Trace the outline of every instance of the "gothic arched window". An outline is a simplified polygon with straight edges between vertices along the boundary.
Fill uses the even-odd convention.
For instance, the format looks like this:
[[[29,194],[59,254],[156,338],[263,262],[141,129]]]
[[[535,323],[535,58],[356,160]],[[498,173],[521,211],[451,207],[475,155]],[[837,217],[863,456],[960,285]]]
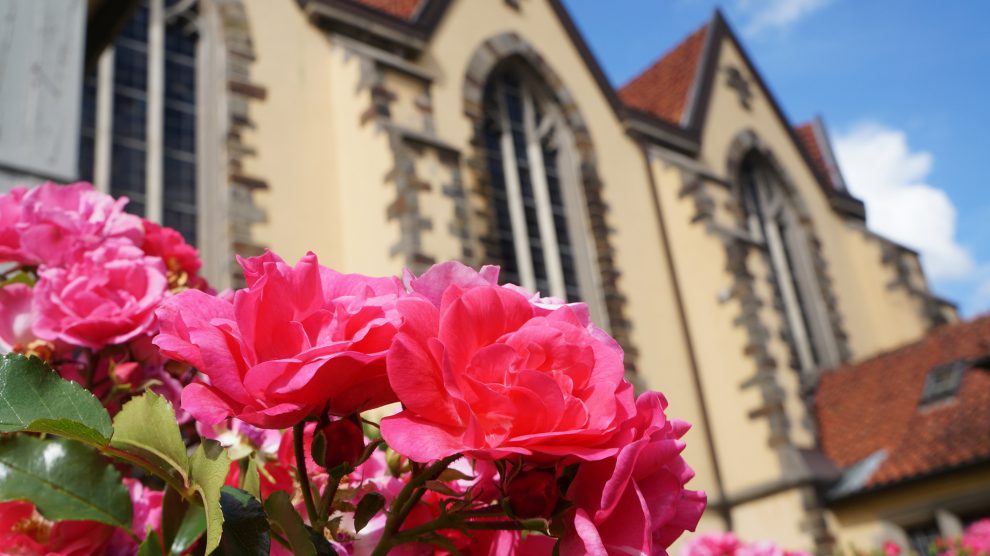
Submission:
[[[587,211],[578,177],[578,161],[573,137],[562,112],[539,81],[527,68],[509,65],[495,72],[486,83],[484,104],[485,114],[484,137],[494,219],[491,234],[495,252],[489,256],[502,266],[502,279],[554,297],[586,301],[599,324],[605,324],[599,282],[590,248]]]
[[[87,73],[84,83],[79,172],[81,178],[116,196],[129,196],[128,211],[177,229],[191,244],[197,241],[197,93],[197,57],[198,27],[195,3],[181,0],[143,0],[127,22],[115,42],[104,51],[97,66]]]
[[[777,173],[759,155],[751,154],[742,162],[740,179],[742,199],[750,234],[765,245],[775,288],[781,300],[784,314],[790,333],[792,355],[802,371],[831,367],[839,363],[838,348],[811,254],[812,246],[807,232],[799,217],[793,201]]]

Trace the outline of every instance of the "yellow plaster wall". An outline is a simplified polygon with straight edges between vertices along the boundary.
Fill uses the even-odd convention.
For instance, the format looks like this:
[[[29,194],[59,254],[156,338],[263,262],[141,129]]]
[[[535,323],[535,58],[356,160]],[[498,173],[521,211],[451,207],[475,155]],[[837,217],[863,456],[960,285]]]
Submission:
[[[740,54],[729,40],[725,40],[719,48],[719,69],[733,66],[740,70],[752,86],[754,93],[748,111],[739,103],[736,91],[727,86],[724,71],[717,71],[702,141],[701,161],[720,175],[726,172],[730,145],[737,136],[747,130],[753,130],[764,145],[768,146],[793,181],[812,219],[816,235],[821,242],[846,332],[851,339],[850,345],[854,359],[861,359],[920,337],[926,328],[918,302],[902,290],[886,288],[895,277],[893,270],[881,263],[879,242],[865,237],[862,232],[847,224],[831,207],[793,141],[774,113],[770,102],[755,85],[756,81],[746,68]]]
[[[732,515],[734,532],[744,541],[749,542],[765,540],[772,541],[780,547],[790,550],[801,550],[813,552],[813,541],[809,535],[800,529],[804,514],[802,495],[798,490],[789,490],[777,494],[759,499],[733,509]]]

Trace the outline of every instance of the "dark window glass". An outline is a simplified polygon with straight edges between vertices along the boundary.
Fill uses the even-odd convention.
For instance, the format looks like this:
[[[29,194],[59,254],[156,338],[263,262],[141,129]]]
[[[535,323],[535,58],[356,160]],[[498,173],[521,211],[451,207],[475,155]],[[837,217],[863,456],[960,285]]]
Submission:
[[[126,207],[128,212],[143,216],[145,212],[145,188],[146,154],[145,149],[120,144],[115,142],[112,147],[110,184],[111,194],[115,196],[126,195],[131,201]]]
[[[935,542],[940,536],[940,531],[936,523],[932,522],[927,523],[905,529],[911,546],[918,555],[925,556],[933,554],[932,549]]]

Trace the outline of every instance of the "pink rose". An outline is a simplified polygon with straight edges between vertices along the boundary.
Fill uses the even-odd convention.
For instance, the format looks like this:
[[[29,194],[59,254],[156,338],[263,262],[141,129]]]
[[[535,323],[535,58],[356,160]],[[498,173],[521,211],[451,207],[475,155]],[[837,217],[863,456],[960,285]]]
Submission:
[[[261,428],[291,427],[308,416],[330,411],[340,416],[396,402],[385,371],[385,356],[400,319],[394,303],[402,290],[398,280],[341,274],[319,265],[315,254],[309,253],[293,268],[271,253],[257,257],[240,260],[249,287],[234,292],[231,302],[194,290],[186,290],[167,300],[158,311],[162,329],[155,342],[168,357],[191,364],[208,377],[209,383],[195,383],[184,388],[182,404],[198,420],[211,425],[231,415]]]
[[[712,533],[698,534],[689,539],[682,549],[682,556],[735,556],[742,544],[736,535],[730,532],[714,532]]]
[[[140,248],[149,256],[158,257],[163,260],[169,276],[179,286],[205,290],[207,286],[206,281],[197,275],[202,263],[197,249],[187,243],[177,230],[159,225],[147,220],[142,220],[144,232],[144,238]]]
[[[971,550],[975,556],[985,556],[990,555],[990,519],[983,519],[973,523],[967,527],[962,537],[961,542],[962,546]]]
[[[32,264],[36,262],[21,251],[21,234],[18,230],[17,226],[21,219],[22,209],[22,200],[28,189],[21,187],[15,187],[8,193],[0,194],[0,263],[12,262]]]
[[[899,556],[902,551],[901,547],[897,543],[890,541],[883,542],[882,549],[884,556]]]
[[[129,201],[123,197],[116,200],[111,196],[94,190],[91,184],[82,182],[63,186],[48,182],[29,191],[21,198],[22,213],[17,228],[21,235],[21,249],[32,261],[59,266],[69,264],[79,252],[92,249],[110,240],[136,245],[141,245],[143,230],[140,218],[124,212],[123,208]]]
[[[624,378],[621,347],[590,322],[582,305],[541,306],[516,289],[494,285],[497,272],[489,267],[479,274],[454,261],[433,267],[419,278],[407,281],[415,294],[400,300],[397,307],[405,320],[387,355],[388,377],[405,410],[382,420],[382,435],[394,450],[416,461],[427,461],[462,452],[483,459],[498,459],[517,453],[550,461],[569,456],[587,460],[607,458],[619,450],[612,437],[635,411],[632,387]]]
[[[140,249],[127,244],[113,243],[80,254],[65,267],[43,267],[39,272],[39,280],[35,287],[35,307],[38,315],[34,327],[35,335],[46,340],[58,340],[98,350],[106,345],[123,343],[151,329],[155,322],[154,310],[165,297],[167,284],[161,259],[144,256]]]
[[[116,530],[112,526],[90,521],[68,521],[50,522],[36,512],[33,504],[25,501],[0,502],[0,554],[26,556],[88,556],[102,553]]]
[[[128,488],[133,508],[132,531],[143,540],[151,529],[161,534],[162,516],[162,507],[164,492],[150,489],[137,480],[125,477],[124,482]]]
[[[685,422],[666,419],[664,412],[667,404],[661,393],[647,392],[637,399],[637,416],[627,424],[634,436],[615,457],[581,464],[568,490],[568,497],[575,505],[573,520],[561,542],[561,554],[666,554],[666,549],[686,530],[694,530],[706,505],[706,497],[703,492],[686,490],[684,485],[695,475],[680,455],[685,445],[680,439],[689,427]]]
[[[12,351],[19,347],[23,347],[35,339],[32,329],[35,318],[33,307],[33,289],[28,285],[21,283],[12,283],[0,288],[0,353]]]

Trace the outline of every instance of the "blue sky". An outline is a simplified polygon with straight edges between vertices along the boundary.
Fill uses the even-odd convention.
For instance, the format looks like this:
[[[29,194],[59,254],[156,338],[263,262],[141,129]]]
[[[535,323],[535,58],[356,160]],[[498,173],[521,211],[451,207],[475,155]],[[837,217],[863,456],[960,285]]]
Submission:
[[[946,3],[927,0],[904,0],[894,3],[850,0],[624,0],[564,0],[568,8],[613,83],[622,84],[711,17],[713,8],[719,5],[793,123],[823,114],[851,189],[867,202],[868,226],[919,251],[935,292],[959,303],[964,316],[990,311],[990,102],[990,3],[974,0]]]

